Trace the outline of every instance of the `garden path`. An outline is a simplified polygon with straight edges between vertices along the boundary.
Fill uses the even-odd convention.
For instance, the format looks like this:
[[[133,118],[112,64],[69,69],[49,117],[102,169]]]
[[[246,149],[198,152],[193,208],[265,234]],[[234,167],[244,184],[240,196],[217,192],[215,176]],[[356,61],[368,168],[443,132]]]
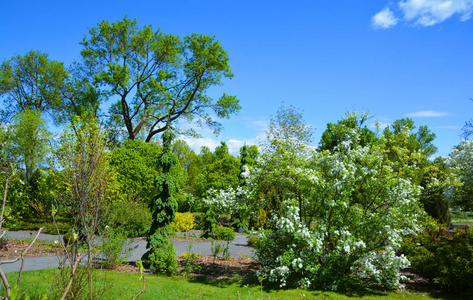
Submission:
[[[26,257],[23,269],[24,271],[56,268],[59,266],[59,259],[55,256],[50,256],[46,257]],[[253,256],[253,248],[248,246],[247,241],[248,236],[244,234],[239,234],[237,233],[234,240],[229,243],[229,251],[232,258],[237,258],[241,256],[245,257],[249,257]],[[134,239],[128,247],[131,255],[128,260],[130,262],[135,262],[147,251],[146,246],[146,241],[143,239]],[[211,241],[200,241],[198,242],[192,242],[192,252],[201,255],[211,255]],[[33,238],[36,232],[32,231],[9,231],[6,235],[7,238],[12,239],[26,239]],[[184,241],[178,241],[173,243],[177,256],[189,251],[190,242]],[[1,265],[3,271],[6,273],[19,271],[22,262],[20,261],[14,263]],[[54,241],[59,239],[58,235],[54,235],[41,233],[37,239],[40,240]]]

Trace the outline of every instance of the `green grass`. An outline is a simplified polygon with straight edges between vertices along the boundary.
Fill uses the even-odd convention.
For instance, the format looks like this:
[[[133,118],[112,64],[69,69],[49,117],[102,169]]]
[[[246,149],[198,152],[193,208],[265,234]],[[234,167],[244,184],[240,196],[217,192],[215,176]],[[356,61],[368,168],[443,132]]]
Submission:
[[[155,276],[146,276],[146,290],[138,299],[220,299],[261,299],[260,285],[245,285],[238,283],[222,281],[207,282],[175,277]],[[428,294],[416,293],[387,293],[356,295],[350,295],[328,292],[307,291],[298,289],[278,290],[263,288],[263,299],[363,299],[367,300],[374,299],[462,299],[458,297],[438,295],[429,296]],[[143,286],[143,282],[139,280],[139,274],[129,274],[103,271],[100,276],[105,279],[106,292],[103,299],[131,299],[140,292]],[[46,270],[23,272],[20,289],[29,288],[29,294],[35,298],[40,294],[44,294],[48,292],[57,270],[51,269]],[[8,276],[10,283],[15,283],[18,273],[10,273]]]

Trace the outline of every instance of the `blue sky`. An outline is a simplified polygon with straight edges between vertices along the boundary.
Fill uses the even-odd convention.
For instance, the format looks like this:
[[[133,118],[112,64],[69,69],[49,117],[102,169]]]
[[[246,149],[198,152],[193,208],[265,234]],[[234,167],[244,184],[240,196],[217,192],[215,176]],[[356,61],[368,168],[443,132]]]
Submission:
[[[184,36],[195,32],[215,36],[228,52],[234,78],[225,82],[224,86],[213,89],[210,93],[218,97],[224,90],[227,94],[237,95],[243,108],[238,115],[222,122],[224,129],[218,137],[203,129],[203,139],[188,141],[196,150],[203,144],[213,148],[221,139],[228,143],[233,153],[245,142],[252,144],[263,138],[266,125],[282,102],[303,109],[306,121],[315,127],[314,142],[316,146],[328,122],[336,122],[349,110],[368,111],[376,117],[371,120],[387,124],[404,117],[411,117],[417,126],[426,125],[437,135],[435,143],[439,150],[438,155],[447,155],[453,147],[461,141],[459,135],[465,122],[473,117],[473,70],[473,0],[335,1],[129,1],[46,1],[24,1],[2,0],[0,4],[0,55],[1,61],[34,49],[49,53],[50,59],[64,62],[66,66],[79,57],[81,47],[79,43],[90,28],[102,20],[117,21],[125,17],[136,18],[140,25],[152,25],[166,33]]]

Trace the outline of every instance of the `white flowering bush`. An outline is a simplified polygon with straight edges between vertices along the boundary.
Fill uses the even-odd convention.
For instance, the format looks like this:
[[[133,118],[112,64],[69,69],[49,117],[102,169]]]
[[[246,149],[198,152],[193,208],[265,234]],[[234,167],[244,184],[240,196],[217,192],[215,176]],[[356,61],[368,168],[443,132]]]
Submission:
[[[292,184],[305,185],[289,190],[299,192],[292,194],[298,197],[286,202],[281,214],[275,214],[272,221],[273,231],[269,233],[263,233],[256,253],[263,263],[263,271],[270,281],[278,282],[280,286],[293,286],[319,288],[327,290],[337,290],[376,284],[388,288],[400,288],[400,270],[409,266],[409,261],[402,255],[396,254],[403,237],[419,232],[425,215],[417,199],[421,188],[398,174],[392,162],[386,159],[381,145],[352,148],[349,140],[339,145],[338,153],[332,154],[325,152],[312,154],[303,168],[310,171],[301,176],[301,163],[295,169],[288,165],[293,179]],[[403,166],[404,170],[410,166]]]

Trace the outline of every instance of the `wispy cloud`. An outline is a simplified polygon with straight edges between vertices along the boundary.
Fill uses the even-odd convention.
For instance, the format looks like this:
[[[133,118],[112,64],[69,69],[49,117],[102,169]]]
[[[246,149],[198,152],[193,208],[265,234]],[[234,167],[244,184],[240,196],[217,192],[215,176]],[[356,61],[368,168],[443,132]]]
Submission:
[[[405,115],[405,117],[414,118],[433,118],[444,117],[449,115],[450,114],[446,112],[442,112],[431,110],[424,110],[426,111],[421,111],[409,113]]]
[[[397,6],[393,5],[385,8],[376,14],[372,19],[373,26],[376,28],[388,28],[397,24],[399,19],[401,18],[408,24],[423,26],[431,26],[443,22],[456,14],[462,22],[470,19],[473,11],[473,0],[406,0],[397,2]],[[395,13],[396,13],[400,16],[396,17]]]
[[[396,25],[399,19],[395,17],[393,12],[389,9],[391,8],[386,7],[386,8],[376,14],[372,17],[372,24],[374,28],[389,28]]]

